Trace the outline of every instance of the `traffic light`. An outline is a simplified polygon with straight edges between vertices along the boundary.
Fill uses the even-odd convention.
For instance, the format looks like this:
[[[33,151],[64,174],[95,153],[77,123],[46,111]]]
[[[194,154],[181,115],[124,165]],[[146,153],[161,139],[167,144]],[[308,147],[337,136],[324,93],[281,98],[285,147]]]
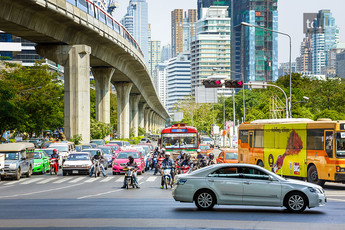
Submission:
[[[224,80],[210,79],[206,79],[202,81],[202,83],[205,87],[206,88],[221,88],[223,86],[224,82]]]
[[[243,81],[239,80],[225,80],[225,83],[224,84],[226,88],[243,88]]]

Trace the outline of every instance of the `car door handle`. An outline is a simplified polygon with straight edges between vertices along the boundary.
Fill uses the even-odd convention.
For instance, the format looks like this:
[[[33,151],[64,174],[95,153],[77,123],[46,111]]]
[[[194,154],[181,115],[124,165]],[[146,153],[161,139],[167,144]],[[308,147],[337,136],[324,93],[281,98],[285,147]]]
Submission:
[[[207,181],[211,182],[214,182],[214,179],[210,179]]]
[[[246,181],[242,182],[245,184],[250,184],[250,182]]]

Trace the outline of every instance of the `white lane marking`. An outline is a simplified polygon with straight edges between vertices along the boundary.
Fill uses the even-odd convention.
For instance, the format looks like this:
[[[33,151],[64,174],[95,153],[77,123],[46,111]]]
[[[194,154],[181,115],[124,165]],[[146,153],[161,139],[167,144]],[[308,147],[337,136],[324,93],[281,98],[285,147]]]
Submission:
[[[17,180],[15,181],[14,181],[6,183],[6,185],[10,185],[15,184],[21,182],[23,182],[23,180],[22,181],[18,180]],[[24,179],[25,182],[27,180],[25,179]]]
[[[76,198],[79,199],[83,199],[91,197],[99,196],[111,193],[115,193],[116,192],[121,191],[121,189],[117,189],[117,190],[105,192],[96,194],[89,195]]]
[[[139,182],[145,177],[142,176],[138,176],[138,182]]]
[[[37,182],[37,184],[45,184],[53,180],[56,180],[56,178],[48,178],[48,179],[41,181]]]
[[[26,196],[36,194],[48,192],[59,190],[60,190],[76,186],[83,184],[84,183],[78,183],[80,184],[75,184],[63,187],[50,189],[46,190],[43,190],[29,193],[19,194],[14,195],[0,196],[0,200],[2,198],[8,198],[22,196]]]
[[[25,182],[19,183],[22,184],[28,184],[32,183],[37,182],[44,179],[45,178],[32,178],[32,179],[24,181]]]
[[[123,177],[119,177],[115,182],[121,182],[122,181],[123,183],[124,179]]]
[[[345,200],[341,199],[328,198],[327,196],[327,201],[336,201],[345,202]]]
[[[83,182],[87,183],[90,183],[100,179],[100,177],[95,177],[97,178],[91,178]]]
[[[65,178],[55,181],[52,183],[59,184],[65,182],[72,179],[73,178],[69,178],[65,177]]]
[[[153,182],[159,177],[154,176],[150,176],[147,180],[147,182]]]
[[[67,183],[75,183],[80,181],[86,178],[84,177],[79,177],[77,178],[72,180]]]
[[[106,182],[111,181],[109,180],[114,179],[112,177],[108,177],[104,179],[99,182],[104,182],[102,183]]]

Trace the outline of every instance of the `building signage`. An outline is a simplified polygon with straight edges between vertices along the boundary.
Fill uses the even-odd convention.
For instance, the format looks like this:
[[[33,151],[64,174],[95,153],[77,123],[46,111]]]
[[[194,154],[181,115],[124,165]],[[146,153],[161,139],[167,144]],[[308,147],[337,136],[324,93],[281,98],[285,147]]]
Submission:
[[[315,27],[314,23],[317,18],[317,13],[304,13],[303,16],[303,32],[306,34],[312,32],[313,28],[315,28]]]
[[[187,129],[171,129],[172,134],[173,133],[186,132],[187,132]]]

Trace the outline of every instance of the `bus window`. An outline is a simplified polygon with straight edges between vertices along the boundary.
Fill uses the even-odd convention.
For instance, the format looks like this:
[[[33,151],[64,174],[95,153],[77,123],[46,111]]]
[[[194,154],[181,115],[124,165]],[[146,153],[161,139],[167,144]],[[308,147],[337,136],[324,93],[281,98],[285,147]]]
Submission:
[[[263,148],[264,146],[264,131],[262,130],[255,130],[254,133],[255,133],[254,138],[254,147],[257,148]]]
[[[253,141],[253,132],[249,132],[249,147],[252,148],[253,147],[253,143],[252,145]]]
[[[325,150],[329,158],[333,158],[333,131],[325,131]]]
[[[345,157],[345,132],[340,132],[342,133],[337,133],[336,140],[336,156],[342,158],[340,157]]]
[[[240,130],[239,135],[239,139],[240,139],[242,143],[248,143],[248,130]]]
[[[324,148],[324,130],[320,129],[310,129],[308,130],[307,131],[307,150],[323,150]]]

